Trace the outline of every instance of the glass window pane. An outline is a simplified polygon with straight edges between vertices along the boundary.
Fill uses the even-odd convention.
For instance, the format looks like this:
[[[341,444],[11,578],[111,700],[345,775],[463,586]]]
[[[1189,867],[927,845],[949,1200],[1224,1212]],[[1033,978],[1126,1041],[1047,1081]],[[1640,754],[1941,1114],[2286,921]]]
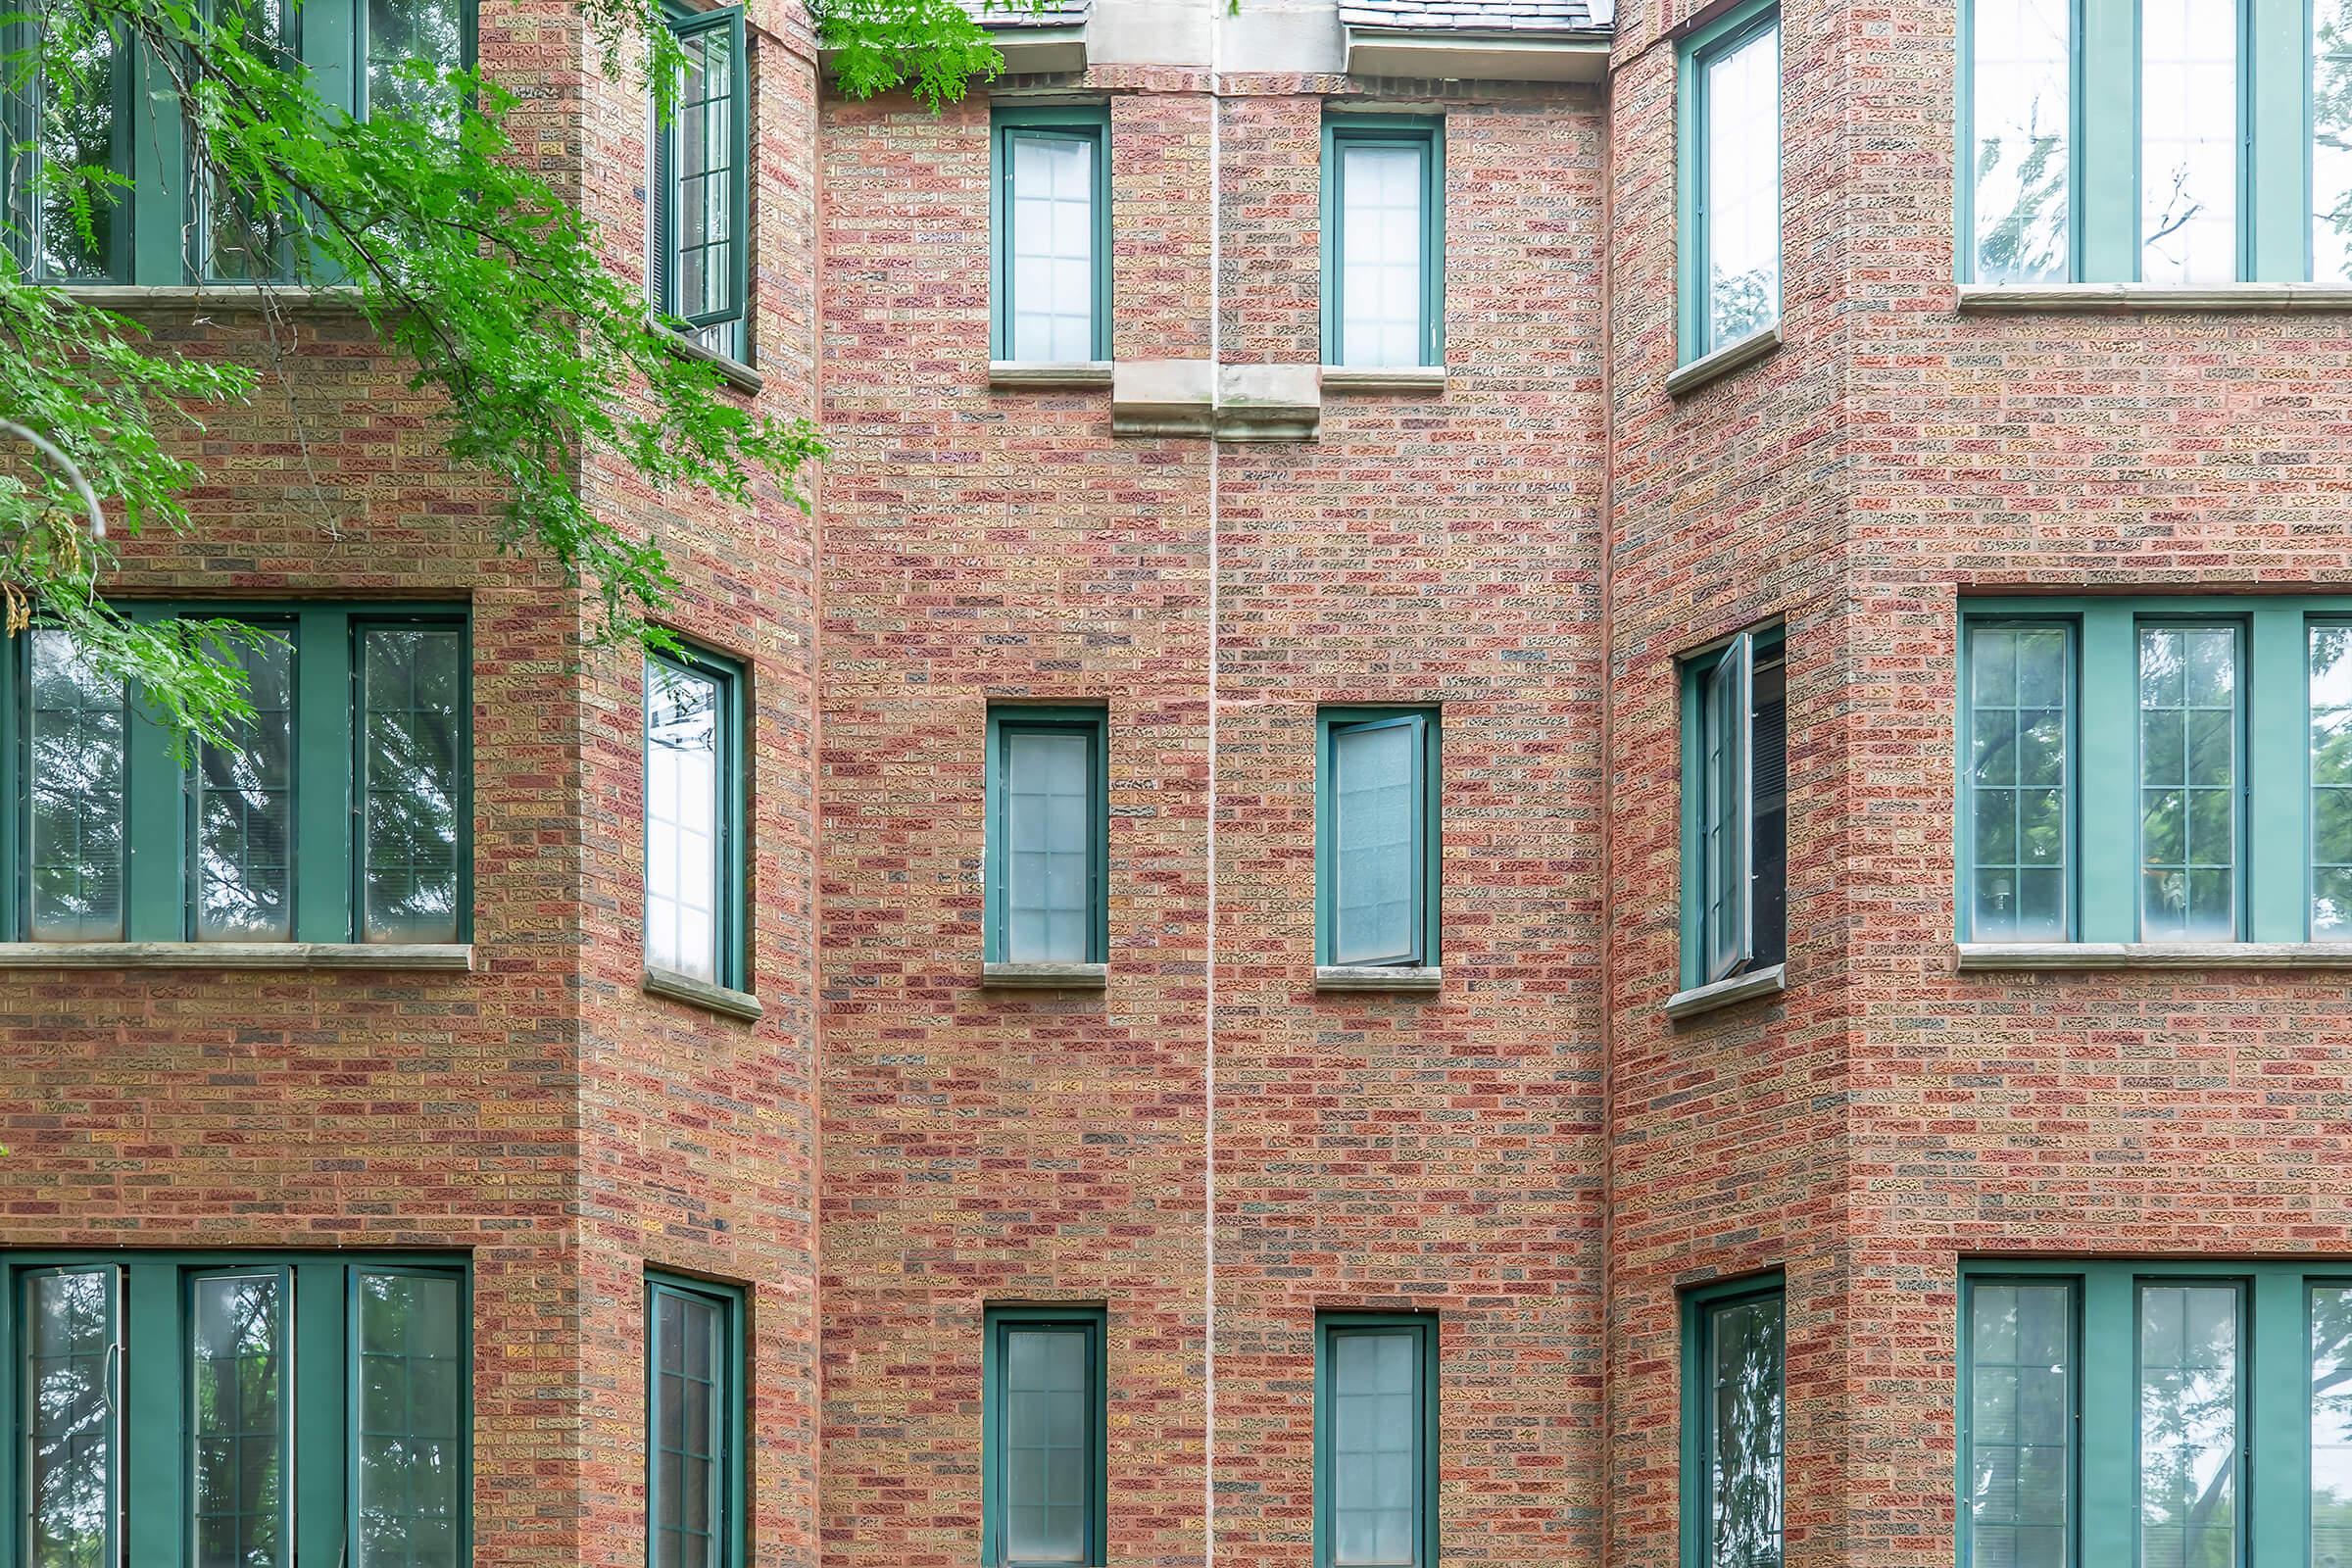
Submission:
[[[1339,292],[1341,309],[1340,363],[1351,366],[1410,366],[1423,364],[1428,347],[1424,329],[1423,241],[1426,220],[1422,205],[1431,149],[1427,143],[1340,143],[1338,174],[1342,204]]]
[[[449,1563],[466,1499],[462,1485],[462,1460],[470,1405],[465,1361],[460,1281],[454,1276],[357,1270],[360,1401],[353,1415],[358,1470],[356,1552],[359,1568],[440,1568]]]
[[[1710,1402],[1708,1423],[1710,1506],[1707,1568],[1770,1568],[1782,1560],[1783,1359],[1784,1300],[1776,1294],[1712,1306],[1705,1312],[1705,1363]]]
[[[2236,1483],[2238,1429],[2238,1291],[2234,1285],[2142,1284],[2138,1289],[2139,1316],[2140,1568],[2233,1568],[2239,1561]]]
[[[1970,861],[1965,882],[1972,940],[2053,942],[2067,940],[2066,886],[2072,778],[2068,761],[2068,706],[2073,698],[2069,631],[2057,625],[1986,626],[1972,626],[1967,633],[1969,765],[1961,805],[1969,831]]]
[[[2234,281],[2238,275],[2237,237],[2237,20],[2235,0],[2140,0],[2141,279],[2148,282],[2181,284]]]
[[[1971,15],[1974,275],[1982,283],[2064,281],[2070,273],[2070,221],[2071,8],[2066,0],[1976,0]]]
[[[119,940],[123,937],[124,772],[125,714],[122,686],[81,658],[68,632],[37,627],[29,632],[27,744],[29,760],[28,936],[35,941]]]
[[[646,956],[648,964],[715,983],[719,977],[723,892],[719,867],[723,810],[721,683],[658,661],[646,661]]]
[[[75,12],[51,18],[52,34],[42,40],[41,80],[34,86],[41,109],[29,158],[20,159],[11,173],[23,175],[25,188],[10,190],[11,224],[29,226],[34,275],[44,280],[102,280],[112,275],[120,215],[115,194],[90,176],[114,172],[126,162],[118,141],[118,86],[127,64],[103,12]],[[75,211],[77,193],[89,197],[86,219]]]
[[[1412,962],[1420,958],[1422,823],[1421,725],[1407,722],[1336,729],[1332,732],[1333,879],[1333,949],[1329,961],[1338,964]]]
[[[1703,910],[1707,980],[1728,976],[1747,956],[1749,944],[1749,760],[1752,641],[1744,635],[1737,639],[1706,677],[1701,696],[1702,774],[1701,808]]]
[[[667,131],[671,210],[669,275],[672,313],[682,317],[705,317],[739,309],[735,294],[740,218],[733,210],[745,140],[735,98],[734,35],[728,26],[702,27],[678,39],[686,58],[680,91]]]
[[[196,935],[200,940],[291,941],[291,875],[293,841],[294,651],[283,631],[271,631],[268,643],[236,650],[255,713],[234,750],[199,745],[190,785],[194,822],[191,837]]]
[[[266,209],[258,192],[237,187],[222,178],[220,165],[207,163],[195,182],[200,209],[196,234],[206,278],[229,281],[260,281],[290,277],[295,224],[287,212]],[[238,20],[246,45],[266,58],[274,55],[291,67],[296,62],[299,43],[299,16],[293,0],[214,0],[204,8],[218,21]]]
[[[1091,961],[1099,919],[1095,906],[1094,846],[1099,829],[1094,783],[1097,736],[1082,727],[1042,728],[1006,725],[1003,731],[1002,821],[1005,961]]]
[[[284,1401],[287,1359],[285,1276],[273,1272],[201,1276],[192,1289],[192,1496],[196,1568],[282,1568],[291,1558],[284,1533],[289,1503]]]
[[[1010,258],[1007,312],[1009,349],[1012,359],[1065,363],[1095,359],[1095,188],[1098,142],[1092,135],[1012,132],[1005,136],[1005,152],[1010,161]]]
[[[2310,775],[2313,859],[2310,933],[2313,940],[2352,940],[2352,625],[2314,624],[2309,630]]]
[[[2230,626],[2163,626],[2138,629],[2140,872],[2140,932],[2143,941],[2230,941],[2237,933],[2238,636]]]
[[[1699,67],[1704,131],[1703,206],[1707,350],[1737,342],[1777,321],[1781,297],[1781,222],[1779,92],[1779,28],[1777,21],[1736,46],[1704,58]]]
[[[120,1336],[116,1270],[106,1267],[30,1274],[24,1279],[24,1411],[26,1463],[24,1507],[28,1525],[29,1568],[114,1568],[114,1524],[117,1517],[120,1416],[110,1380]]]
[[[2047,1550],[2069,1539],[2073,1462],[2073,1285],[2053,1284],[1978,1284],[1970,1294],[1967,1487],[1970,1523],[1970,1568],[2062,1568]]]
[[[654,1292],[655,1347],[654,1407],[649,1424],[654,1472],[653,1528],[657,1560],[686,1568],[721,1568],[726,1549],[726,1470],[724,1421],[733,1394],[725,1349],[726,1320],[718,1301],[666,1289]]]
[[[444,136],[454,136],[458,128],[459,99],[445,84],[446,74],[465,65],[464,10],[461,0],[367,0],[367,92],[369,117],[398,114],[431,127]]]
[[[460,929],[458,846],[464,806],[465,637],[455,626],[372,625],[360,631],[363,856],[362,940],[372,942],[455,942]]]
[[[1423,1329],[1333,1330],[1329,1341],[1327,1533],[1332,1543],[1332,1561],[1342,1565],[1410,1565],[1418,1563],[1426,1390],[1422,1386]]]
[[[1004,1360],[1002,1396],[1004,1402],[1000,1483],[1004,1510],[1004,1553],[1007,1561],[1024,1563],[1084,1562],[1087,1556],[1086,1521],[1093,1497],[1093,1466],[1097,1441],[1090,1418],[1094,1403],[1091,1335],[1079,1326],[1007,1327],[1002,1342]]]
[[[2320,282],[2352,282],[2352,0],[2312,0],[2313,26],[2311,98],[2313,129],[2311,168],[2313,280]]]
[[[2344,1568],[2352,1563],[2352,1286],[2329,1284],[2310,1288],[2312,1380],[2311,1536],[2314,1568]]]

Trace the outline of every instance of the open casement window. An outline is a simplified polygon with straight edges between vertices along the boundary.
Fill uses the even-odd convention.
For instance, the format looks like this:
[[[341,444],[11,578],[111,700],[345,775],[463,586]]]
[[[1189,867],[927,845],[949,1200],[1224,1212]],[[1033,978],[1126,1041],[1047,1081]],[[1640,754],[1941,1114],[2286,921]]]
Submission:
[[[1105,1562],[1106,1476],[1106,1384],[1105,1314],[1101,1308],[1042,1306],[989,1308],[983,1358],[983,1561],[991,1568],[1040,1568],[1044,1565],[1094,1565]]]
[[[1420,117],[1361,115],[1328,120],[1324,126],[1324,360],[1329,364],[1355,367],[1417,367],[1443,364],[1444,172],[1442,122]]]
[[[1783,635],[1777,628],[1738,634],[1718,652],[1692,660],[1684,668],[1689,741],[1684,769],[1686,883],[1684,984],[1698,986],[1783,960],[1786,944],[1786,684]]]
[[[1690,1293],[1684,1304],[1683,1470],[1683,1568],[1775,1568],[1783,1561],[1786,1300],[1778,1279],[1741,1282]]]
[[[686,58],[667,122],[656,122],[656,208],[653,278],[657,308],[701,347],[748,364],[750,100],[743,12],[740,7],[709,12],[671,12],[669,24]]]
[[[1332,710],[1320,714],[1321,746],[1317,830],[1318,964],[1343,966],[1426,966],[1439,962],[1439,742],[1437,713],[1426,710]]]
[[[1319,1318],[1315,1395],[1315,1568],[1435,1568],[1438,1562],[1437,1459],[1440,1440],[1437,1397],[1438,1325],[1436,1319],[1422,1315],[1337,1313]]]
[[[731,1289],[659,1275],[648,1279],[648,1568],[739,1568],[744,1545],[744,1470],[743,1351],[740,1296]]]
[[[646,854],[645,956],[649,967],[731,988],[742,982],[744,886],[741,835],[742,705],[736,665],[699,652],[684,662],[650,655],[645,662]]]
[[[1764,331],[1779,322],[1782,303],[1781,33],[1778,6],[1750,1],[1685,41],[1680,62],[1681,310],[1680,360],[1688,364]]]
[[[994,275],[991,354],[996,359],[1049,363],[1109,360],[1109,127],[1107,110],[1090,105],[997,109],[992,121]]]

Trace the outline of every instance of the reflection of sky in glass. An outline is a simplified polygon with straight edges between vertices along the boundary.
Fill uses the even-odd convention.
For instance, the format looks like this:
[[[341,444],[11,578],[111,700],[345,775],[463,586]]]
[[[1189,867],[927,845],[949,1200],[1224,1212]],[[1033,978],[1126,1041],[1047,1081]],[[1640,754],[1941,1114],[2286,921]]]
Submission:
[[[2141,0],[2140,15],[2141,63],[2140,79],[2142,212],[2142,280],[2178,284],[2232,281],[2237,277],[2237,20],[2234,0]]]
[[[2310,934],[2314,940],[2352,940],[2352,625],[2322,625],[2310,628],[2310,772],[2313,857]]]
[[[2143,627],[2139,633],[2140,932],[2147,941],[2229,941],[2236,936],[2238,636],[2234,627]]]
[[[29,759],[29,936],[34,940],[120,940],[123,933],[124,709],[122,687],[81,657],[69,632],[37,627],[29,632],[29,701],[26,724]]]
[[[1342,326],[1341,364],[1351,366],[1407,366],[1421,364],[1422,246],[1424,220],[1421,209],[1426,146],[1342,144],[1340,176],[1343,203],[1341,275]]]
[[[1978,941],[2062,941],[2066,936],[2069,659],[2067,631],[2057,626],[1973,628],[1968,639],[1969,756],[1966,808],[1970,813],[1970,933]]]
[[[1094,139],[1015,133],[1009,136],[1012,207],[1010,346],[1013,359],[1064,363],[1088,361],[1094,357]]]
[[[2072,1445],[2072,1286],[2068,1284],[1987,1284],[1971,1288],[1969,1324],[1968,1456],[1971,1568],[2067,1568]]]
[[[649,660],[647,666],[647,794],[646,952],[648,964],[706,980],[717,979],[716,861],[719,822],[717,682]]]
[[[1780,303],[1779,28],[1776,24],[1735,48],[1707,59],[1700,67],[1706,122],[1705,172],[1706,346],[1710,349],[1735,343],[1777,320]]]
[[[466,1504],[460,1492],[465,1388],[459,1280],[452,1276],[360,1270],[354,1275],[359,1304],[357,1568],[457,1568],[462,1510]]]
[[[30,1568],[100,1568],[105,1561],[113,1507],[113,1468],[118,1427],[106,1389],[109,1348],[117,1341],[115,1270],[107,1267],[31,1274],[24,1278],[26,1414],[27,1495],[24,1506],[29,1527]]]
[[[1977,0],[1971,11],[1975,277],[1984,282],[2058,281],[2069,270],[2069,127],[2071,93],[2070,9],[2065,0]]]
[[[1777,1568],[1782,1559],[1783,1508],[1783,1298],[1776,1295],[1710,1308],[1707,1343],[1712,1411],[1710,1423],[1712,1521],[1708,1568]]]
[[[464,639],[456,627],[383,625],[364,627],[361,634],[363,763],[363,941],[454,942],[458,931],[458,838]]]
[[[2238,1371],[2237,1335],[2238,1292],[2233,1285],[2140,1285],[2139,1413],[2141,1568],[2232,1568],[2236,1561],[2236,1493]]]
[[[2311,95],[2313,130],[2311,165],[2313,280],[2323,282],[2352,282],[2352,0],[2311,0],[2314,28]]]

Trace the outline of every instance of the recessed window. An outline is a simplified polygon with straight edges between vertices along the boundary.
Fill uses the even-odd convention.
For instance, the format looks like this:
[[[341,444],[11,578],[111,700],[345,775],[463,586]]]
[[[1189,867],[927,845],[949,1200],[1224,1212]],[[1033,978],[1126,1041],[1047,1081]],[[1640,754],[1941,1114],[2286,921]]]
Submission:
[[[1786,947],[1787,847],[1786,685],[1783,632],[1774,627],[1737,635],[1722,647],[1685,662],[1683,671],[1687,739],[1684,766],[1685,931],[1684,984],[1689,988],[1783,961]]]
[[[672,13],[669,24],[684,57],[666,123],[657,123],[654,284],[658,309],[701,347],[734,360],[748,361],[750,100],[743,12],[736,7],[708,12]]]
[[[1325,1314],[1317,1322],[1315,1545],[1316,1568],[1434,1568],[1438,1560],[1438,1523],[1436,1506],[1438,1325],[1435,1319],[1417,1315]]]
[[[1430,119],[1362,115],[1326,121],[1324,156],[1325,291],[1325,362],[1351,367],[1416,367],[1442,364],[1444,188],[1442,124]]]
[[[1106,109],[1074,106],[998,110],[993,118],[995,282],[991,356],[999,359],[1052,363],[1075,363],[1109,359],[1109,126]]]
[[[741,1561],[744,1526],[744,1431],[741,1296],[731,1288],[662,1276],[648,1277],[648,1385],[647,1439],[648,1557],[652,1568],[732,1568]]]
[[[990,1308],[985,1323],[983,1440],[984,1562],[995,1568],[1101,1564],[1105,1561],[1106,1438],[1104,1313],[1101,1308],[1037,1306]]]
[[[740,730],[742,710],[736,666],[707,654],[682,659],[649,656],[645,662],[645,952],[648,967],[732,988],[741,982],[743,893],[740,794],[742,762]]]
[[[1683,1531],[1685,1568],[1758,1568],[1782,1562],[1784,1520],[1784,1296],[1778,1281],[1751,1282],[1691,1293],[1685,1300]]]
[[[1776,325],[1781,312],[1780,20],[1777,6],[1749,4],[1739,9],[1686,42],[1682,53],[1683,321],[1681,360],[1687,364]]]
[[[1421,966],[1439,963],[1440,742],[1436,710],[1332,710],[1319,713],[1320,747],[1317,834],[1318,964],[1343,966]]]
[[[1104,894],[1108,821],[1105,766],[1106,721],[1100,710],[1001,708],[989,713],[987,889],[987,959],[993,962],[1102,962],[1107,955],[1107,925]]]

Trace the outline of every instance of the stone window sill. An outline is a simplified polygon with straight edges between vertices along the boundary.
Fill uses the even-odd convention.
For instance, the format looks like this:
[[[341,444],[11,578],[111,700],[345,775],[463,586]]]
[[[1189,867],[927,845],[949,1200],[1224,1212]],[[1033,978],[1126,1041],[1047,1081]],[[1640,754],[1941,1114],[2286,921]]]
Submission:
[[[1068,387],[1102,387],[1111,385],[1113,373],[1111,361],[1060,362],[992,361],[988,364],[990,387],[1004,389]]]
[[[2172,944],[2109,943],[1990,944],[1963,943],[1956,946],[1956,967],[1962,971],[2166,969],[2281,969],[2352,967],[2352,943],[2193,943]]]
[[[1314,972],[1315,989],[1320,992],[1436,993],[1442,989],[1443,971],[1441,966],[1317,965]]]
[[[118,312],[134,311],[142,307],[166,309],[205,309],[235,312],[256,312],[268,310],[356,310],[361,294],[353,285],[249,284],[215,282],[189,285],[64,284],[61,291],[77,304]]]
[[[984,987],[1009,989],[1102,989],[1107,986],[1107,962],[987,962],[982,967],[982,983]]]
[[[472,968],[472,946],[466,944],[224,943],[205,942],[0,943],[0,968],[163,969],[405,970],[467,971]]]
[[[711,366],[730,386],[748,394],[758,394],[765,382],[760,371],[728,355],[715,352],[695,342],[683,332],[666,324],[658,318],[648,317],[648,329],[659,336],[671,353],[681,359]]]
[[[2250,311],[2255,312],[2352,311],[2352,285],[2262,282],[2180,286],[2138,283],[1959,285],[1956,305],[1963,313],[2054,312],[2093,313]]]
[[[1684,365],[1669,374],[1664,388],[1670,397],[1681,397],[1708,383],[1758,361],[1777,351],[1783,345],[1780,324],[1776,322],[1740,340]]]
[[[1321,369],[1321,384],[1325,391],[1371,393],[1404,393],[1443,394],[1446,387],[1446,368],[1443,366],[1401,367],[1366,367],[1323,366]]]
[[[644,974],[642,989],[648,995],[661,997],[746,1021],[758,1021],[763,1014],[763,1006],[753,994],[718,985],[665,969],[649,967]]]
[[[1678,1021],[1760,997],[1781,994],[1786,990],[1786,963],[1777,963],[1759,969],[1679,992],[1667,1000],[1664,1010],[1669,1019]]]

